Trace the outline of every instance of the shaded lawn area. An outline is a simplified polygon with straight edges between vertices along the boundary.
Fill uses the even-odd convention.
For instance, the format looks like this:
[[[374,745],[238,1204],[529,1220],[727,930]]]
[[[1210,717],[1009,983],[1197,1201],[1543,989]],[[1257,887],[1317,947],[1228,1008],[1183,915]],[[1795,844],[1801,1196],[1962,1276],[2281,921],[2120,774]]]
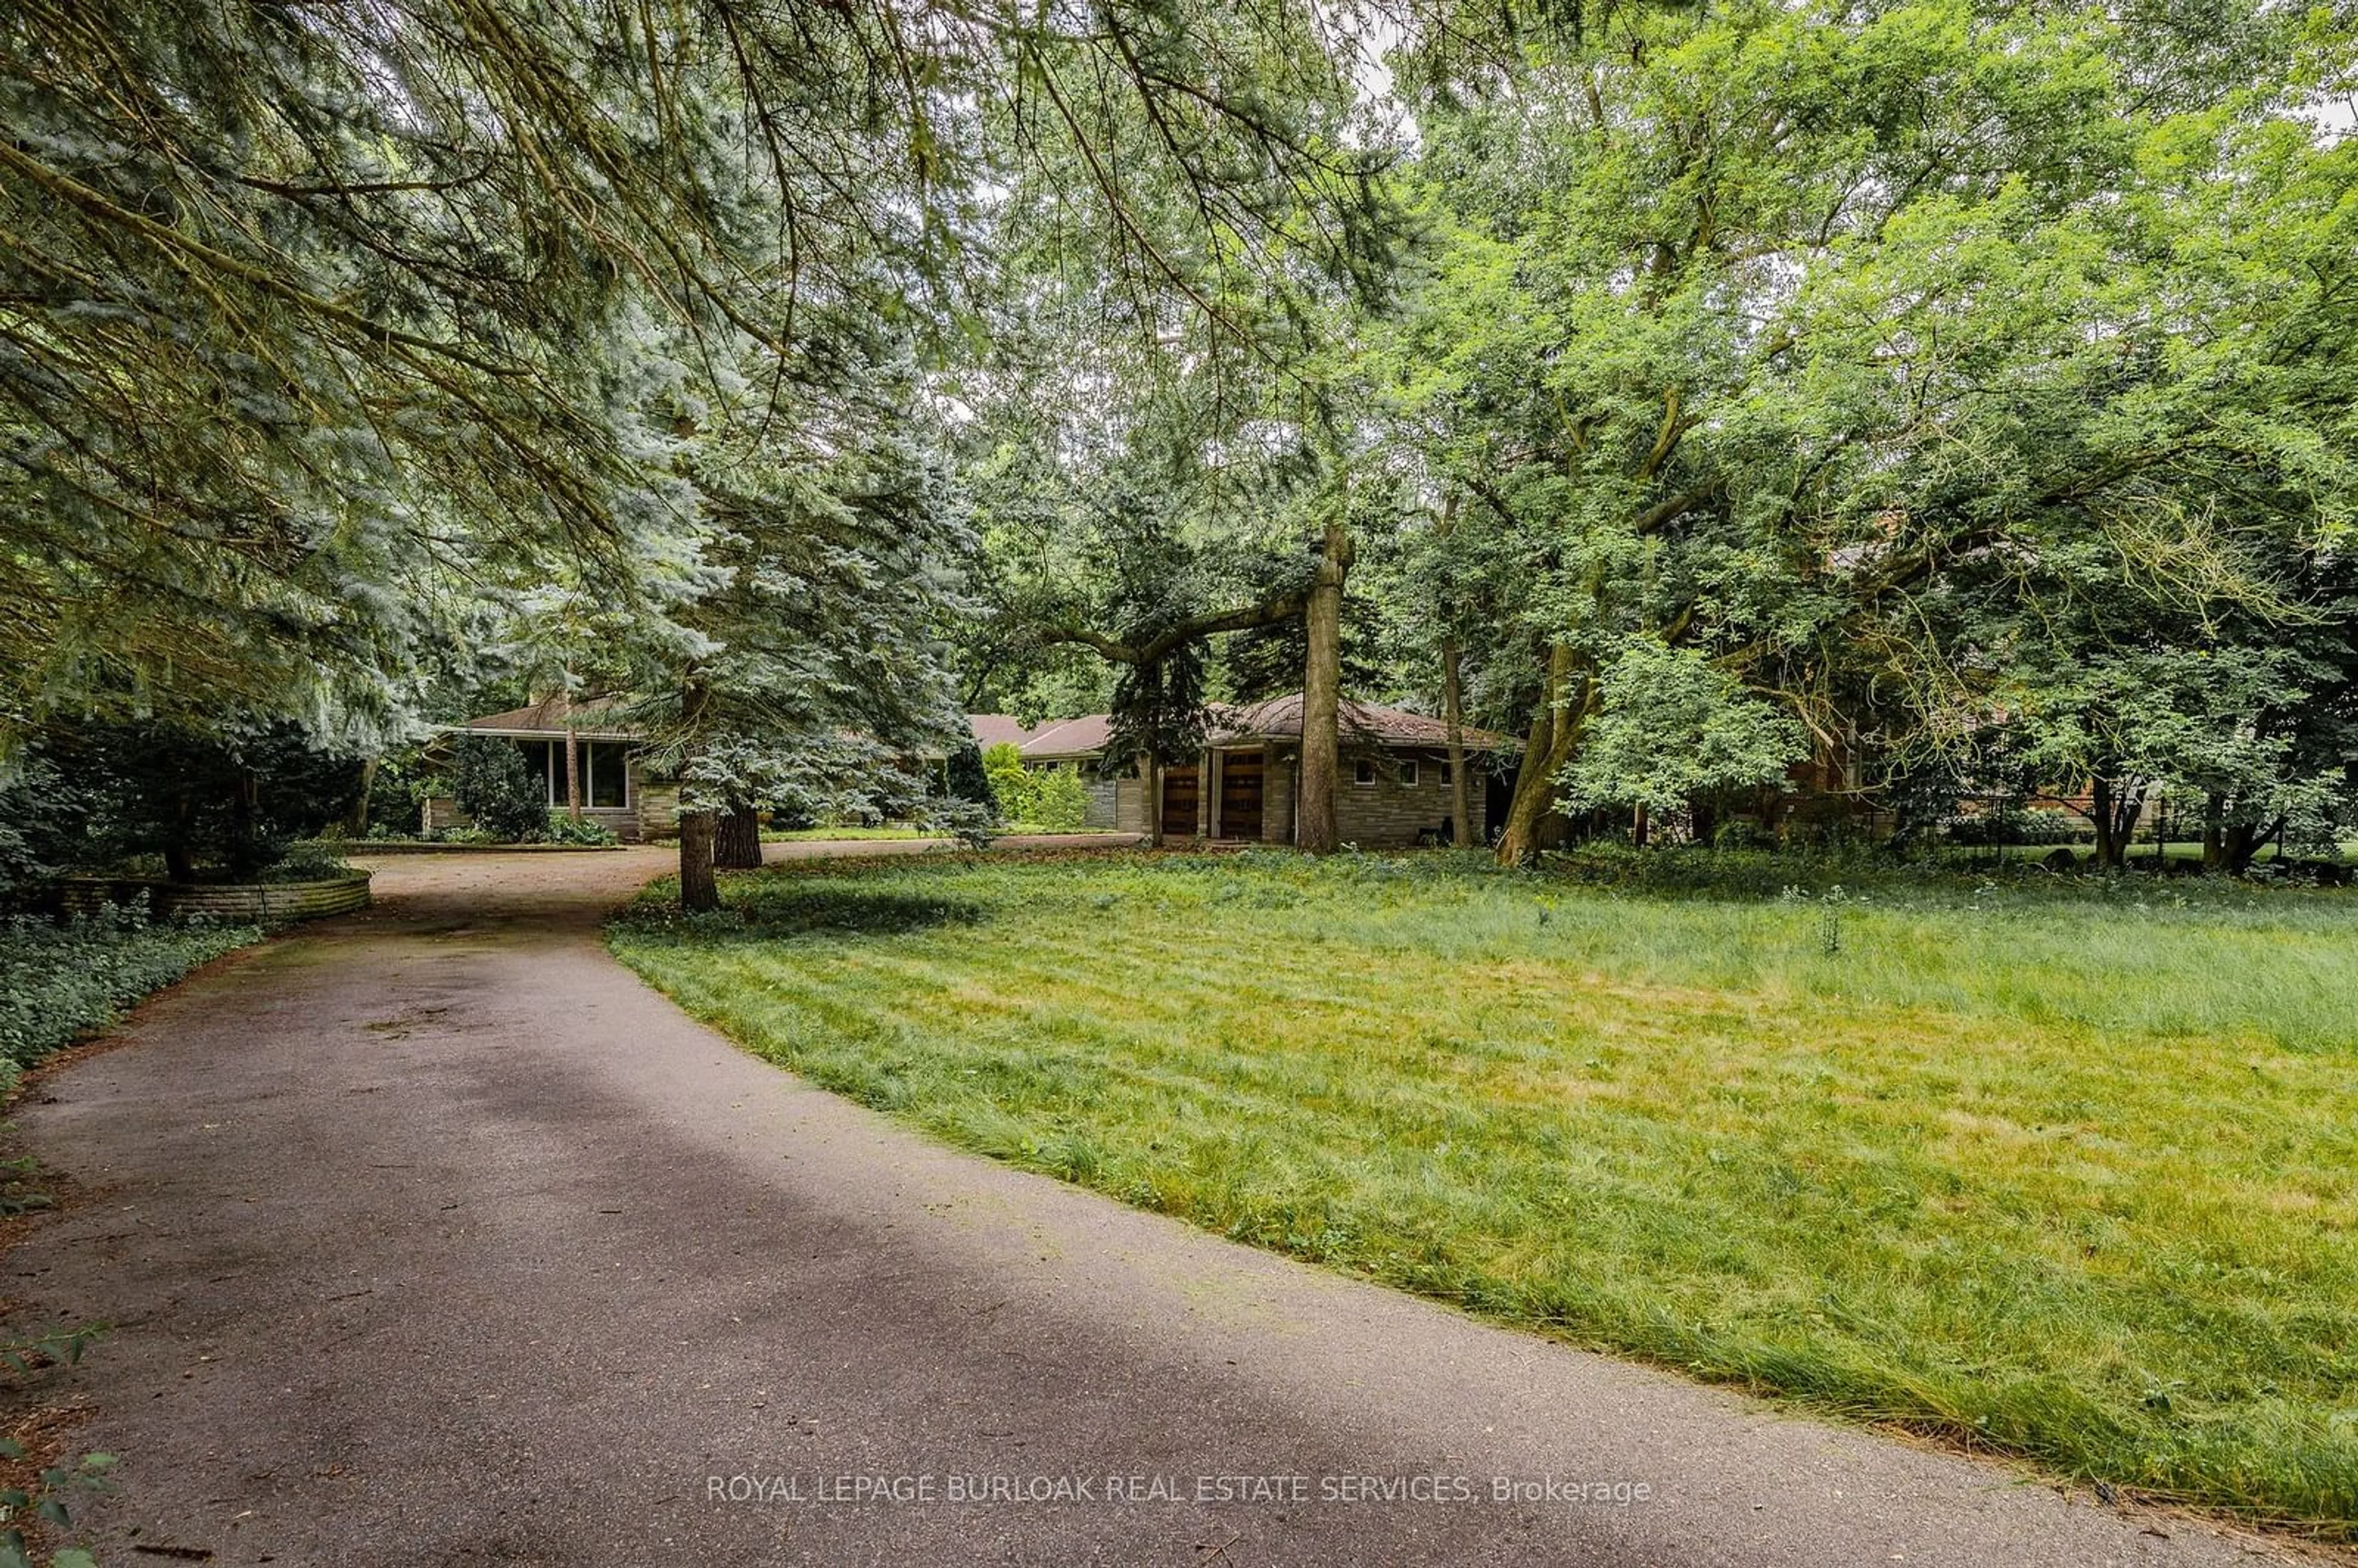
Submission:
[[[2358,903],[2346,894],[2094,881],[1976,890],[1972,882],[1763,896],[1589,887],[1444,855],[1312,862],[1257,853],[1225,857],[951,858],[781,867],[730,881],[731,912],[687,922],[650,898],[611,933],[622,960],[770,1060],[962,1144],[1210,1227],[1554,1334],[1839,1411],[2034,1456],[2056,1470],[2349,1534],[2358,1509]]]

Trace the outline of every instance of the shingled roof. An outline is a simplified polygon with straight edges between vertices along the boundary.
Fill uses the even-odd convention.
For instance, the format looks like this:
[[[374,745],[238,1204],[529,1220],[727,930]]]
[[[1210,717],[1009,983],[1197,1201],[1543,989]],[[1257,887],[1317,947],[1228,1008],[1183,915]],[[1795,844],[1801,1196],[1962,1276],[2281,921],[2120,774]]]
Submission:
[[[1044,759],[1093,756],[1105,752],[1112,732],[1109,715],[1098,714],[1044,724],[1021,746],[1024,757]]]
[[[967,716],[978,747],[986,751],[996,745],[1011,743],[1021,747],[1037,732],[1014,716],[1001,714],[970,714]]]
[[[608,697],[594,697],[574,702],[560,695],[553,695],[526,707],[470,719],[457,728],[478,732],[525,738],[562,737],[568,730],[579,738],[622,740],[640,739],[640,730],[616,719],[624,705],[622,698]]]
[[[1099,756],[1106,751],[1112,732],[1109,715],[1097,714],[1044,724],[1026,732],[1013,718],[1002,715],[968,715],[979,742],[984,746],[1012,741],[1025,758],[1043,761]],[[1439,719],[1370,703],[1345,700],[1337,706],[1344,746],[1443,750],[1449,744],[1446,724]],[[1216,705],[1210,710],[1210,739],[1219,745],[1254,740],[1299,740],[1302,733],[1302,696],[1296,693],[1243,706]],[[1471,751],[1509,751],[1518,745],[1514,739],[1467,726],[1462,730],[1462,747]]]
[[[1444,749],[1449,745],[1448,726],[1439,718],[1346,698],[1337,703],[1342,743],[1403,749]],[[1293,693],[1250,705],[1220,710],[1214,722],[1214,737],[1219,741],[1248,739],[1297,740],[1303,735],[1303,694]],[[1461,746],[1473,751],[1510,751],[1517,743],[1512,739],[1469,726],[1461,726]]]

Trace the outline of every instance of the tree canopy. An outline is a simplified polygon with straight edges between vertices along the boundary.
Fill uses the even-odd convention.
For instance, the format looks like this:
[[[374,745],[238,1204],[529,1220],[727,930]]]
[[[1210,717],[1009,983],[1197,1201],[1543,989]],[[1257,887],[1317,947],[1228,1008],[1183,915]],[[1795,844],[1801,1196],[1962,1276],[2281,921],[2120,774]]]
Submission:
[[[33,0],[0,29],[0,759],[87,724],[157,720],[191,735],[291,722],[321,747],[369,752],[414,730],[454,667],[629,696],[698,834],[760,804],[839,800],[912,759],[961,749],[960,708],[1115,712],[1120,750],[1168,761],[1195,743],[1210,700],[1305,688],[1304,844],[1331,785],[1336,693],[1401,702],[1526,737],[1501,855],[1524,858],[1574,814],[1708,816],[1806,773],[1907,824],[2044,789],[2086,798],[2106,859],[2156,789],[2199,801],[2216,860],[2234,865],[2271,833],[2329,833],[2352,815],[2351,566],[2358,235],[2350,19],[2234,0],[2120,6],[1920,0],[1520,8],[1109,0],[1082,8],[882,3],[125,5],[95,13]]]

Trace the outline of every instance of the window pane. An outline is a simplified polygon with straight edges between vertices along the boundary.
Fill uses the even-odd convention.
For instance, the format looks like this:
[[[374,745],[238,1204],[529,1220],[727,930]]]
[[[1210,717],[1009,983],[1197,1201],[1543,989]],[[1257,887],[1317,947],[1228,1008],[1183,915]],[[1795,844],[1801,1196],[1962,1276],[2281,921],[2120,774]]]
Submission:
[[[582,745],[588,774],[584,789],[585,806],[619,808],[627,805],[626,749],[615,742],[591,742]]]
[[[528,773],[540,783],[546,799],[561,803],[563,793],[561,753],[556,753],[554,760],[556,770],[552,784],[552,748],[548,741],[519,740],[515,742],[524,758]]]
[[[1418,783],[1418,763],[1413,758],[1402,762],[1401,772],[1401,782],[1403,785],[1413,786]]]

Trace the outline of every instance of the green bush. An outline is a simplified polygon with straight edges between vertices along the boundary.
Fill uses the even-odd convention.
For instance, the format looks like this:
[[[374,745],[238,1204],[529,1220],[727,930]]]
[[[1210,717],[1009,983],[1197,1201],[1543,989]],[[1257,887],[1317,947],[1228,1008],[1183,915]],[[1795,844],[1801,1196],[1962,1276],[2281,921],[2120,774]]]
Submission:
[[[509,741],[493,736],[462,735],[452,746],[452,795],[454,804],[491,838],[500,841],[529,841],[546,833],[549,815],[545,786],[532,776],[520,750]]]
[[[328,880],[352,874],[352,868],[344,860],[340,846],[315,840],[297,840],[289,845],[283,858],[265,872],[261,881],[285,882]]]
[[[291,841],[315,834],[347,816],[356,796],[361,765],[350,757],[317,750],[298,726],[284,721],[227,719],[214,731],[154,722],[82,725],[42,735],[0,792],[0,903],[34,903],[40,882],[59,871],[121,870],[151,858],[178,880],[255,881],[281,858]]]
[[[13,1086],[22,1070],[80,1037],[113,1022],[120,1009],[185,975],[190,969],[263,935],[258,926],[222,925],[200,919],[153,924],[135,911],[119,911],[61,924],[23,916],[0,923],[0,1091]]]
[[[1033,784],[1029,808],[1020,820],[1049,831],[1070,831],[1083,827],[1088,804],[1087,785],[1076,768],[1059,767],[1029,775]]]
[[[1011,742],[1001,742],[984,751],[981,758],[986,784],[1001,821],[1027,821],[1033,789],[1032,777],[1022,766],[1018,747]]]
[[[547,812],[544,834],[548,842],[557,844],[580,846],[612,846],[619,842],[615,834],[602,823],[585,816],[577,820],[567,810],[559,808]]]
[[[952,801],[968,803],[980,808],[980,816],[986,823],[998,817],[1001,809],[992,777],[982,752],[971,738],[948,755],[945,768],[946,797]],[[1015,749],[1011,746],[1004,746],[1011,753]]]
[[[1069,831],[1083,827],[1088,804],[1087,784],[1077,767],[1060,765],[1039,770],[1025,769],[1014,744],[1002,742],[983,753],[983,766],[1002,822],[1053,831]]]

